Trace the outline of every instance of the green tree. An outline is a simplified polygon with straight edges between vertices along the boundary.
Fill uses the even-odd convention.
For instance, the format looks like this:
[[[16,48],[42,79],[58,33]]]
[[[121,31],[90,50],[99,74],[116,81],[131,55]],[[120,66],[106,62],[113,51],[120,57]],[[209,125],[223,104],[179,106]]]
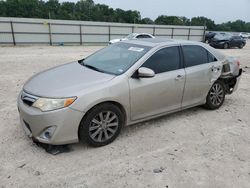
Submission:
[[[156,24],[165,25],[185,25],[184,21],[183,20],[184,17],[170,16],[163,15],[159,16],[158,18],[156,18],[155,22]]]
[[[140,24],[154,24],[154,21],[149,18],[143,18],[142,20],[141,18]]]
[[[207,26],[208,30],[215,30],[216,28],[216,26],[213,20],[210,19],[205,17],[194,17],[191,19],[191,23],[189,23],[193,26]]]
[[[1,0],[0,1],[0,16],[4,17],[7,16],[6,11],[6,5],[5,1]]]
[[[67,19],[72,20],[76,19],[75,12],[76,14],[75,9],[75,3],[71,2],[63,2],[60,6],[58,14],[60,15],[57,15],[61,18],[59,19]]]

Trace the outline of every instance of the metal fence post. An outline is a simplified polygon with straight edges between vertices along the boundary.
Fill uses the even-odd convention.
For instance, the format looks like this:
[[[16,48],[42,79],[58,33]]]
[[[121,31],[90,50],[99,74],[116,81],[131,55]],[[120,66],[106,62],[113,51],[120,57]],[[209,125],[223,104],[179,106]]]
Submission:
[[[188,32],[188,40],[190,40],[190,35],[191,29],[189,27]]]
[[[11,30],[13,42],[13,45],[16,46],[15,36],[13,26],[12,20],[11,22],[10,20]]]
[[[132,29],[132,33],[134,33],[135,27],[133,24]]]
[[[205,40],[206,30],[207,28],[208,27],[204,26],[203,39],[204,42]]]
[[[51,27],[51,23],[48,24],[49,30],[49,38],[50,46],[52,46],[52,38]]]
[[[174,28],[172,28],[171,38],[173,39],[174,33]]]
[[[80,26],[80,45],[82,45],[82,25],[80,23],[79,28]]]
[[[108,28],[108,32],[109,42],[111,39],[111,26],[109,24]]]
[[[153,30],[153,36],[155,36],[155,29],[156,29],[154,25]]]

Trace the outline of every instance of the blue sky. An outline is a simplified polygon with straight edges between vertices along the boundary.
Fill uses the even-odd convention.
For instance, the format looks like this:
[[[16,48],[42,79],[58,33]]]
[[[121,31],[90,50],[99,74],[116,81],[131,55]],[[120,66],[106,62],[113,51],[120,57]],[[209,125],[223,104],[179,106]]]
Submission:
[[[229,21],[233,21],[239,19],[250,22],[250,0],[189,0],[155,0],[151,1],[143,0],[94,0],[95,3],[106,4],[113,8],[119,8],[127,10],[131,9],[132,10],[136,10],[140,11],[142,17],[149,17],[154,20],[157,16],[162,14],[167,15],[185,16],[185,17],[189,18],[197,16],[204,16],[209,18],[213,20],[217,23],[220,23]],[[60,2],[67,1],[75,2],[78,0],[59,0]]]

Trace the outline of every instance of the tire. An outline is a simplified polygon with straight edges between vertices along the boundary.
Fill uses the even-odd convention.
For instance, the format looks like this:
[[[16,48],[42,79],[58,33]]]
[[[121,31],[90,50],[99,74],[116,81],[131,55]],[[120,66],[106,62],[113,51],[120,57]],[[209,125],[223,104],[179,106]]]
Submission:
[[[227,43],[226,42],[223,46],[224,49],[228,49],[229,48],[229,44]]]
[[[223,82],[217,80],[212,86],[209,91],[206,98],[206,102],[205,107],[208,109],[213,110],[217,109],[224,103],[225,95],[225,88]]]
[[[245,46],[244,45],[242,42],[239,46],[240,50],[241,49]]]
[[[81,121],[78,133],[80,141],[88,144],[95,147],[98,147],[106,145],[112,142],[116,139],[125,123],[125,119],[124,115],[120,109],[120,108],[113,104],[109,103],[104,103],[94,107],[85,115]]]

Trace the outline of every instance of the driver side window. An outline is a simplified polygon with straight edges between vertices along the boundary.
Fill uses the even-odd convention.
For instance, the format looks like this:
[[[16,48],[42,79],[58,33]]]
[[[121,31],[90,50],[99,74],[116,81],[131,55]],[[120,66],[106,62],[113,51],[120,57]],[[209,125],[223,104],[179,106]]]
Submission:
[[[143,67],[149,68],[153,70],[156,73],[154,74],[162,73],[179,69],[180,67],[180,59],[179,48],[176,46],[172,47],[170,47],[164,48],[154,53],[142,66]]]

